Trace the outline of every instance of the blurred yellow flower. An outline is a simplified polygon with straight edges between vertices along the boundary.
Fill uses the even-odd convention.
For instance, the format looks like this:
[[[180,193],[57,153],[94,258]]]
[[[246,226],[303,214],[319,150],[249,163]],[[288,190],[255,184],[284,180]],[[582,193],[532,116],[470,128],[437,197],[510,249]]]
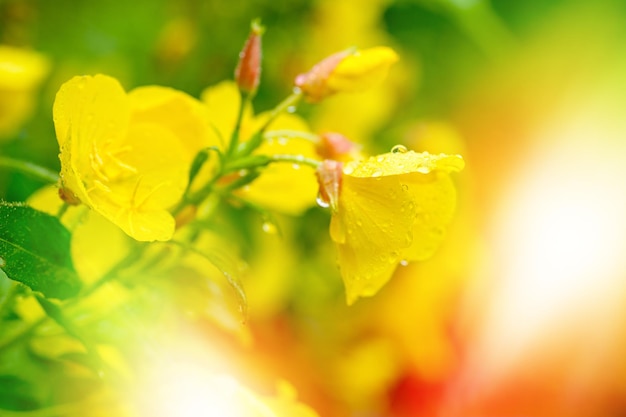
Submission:
[[[398,60],[397,54],[390,48],[381,46],[363,50],[339,52],[328,57],[316,65],[308,72],[297,76],[295,82],[296,86],[302,90],[308,101],[317,102],[330,95],[340,92],[356,92],[365,90],[382,81],[386,76],[391,65]]]
[[[353,304],[359,297],[375,295],[391,277],[398,263],[425,259],[432,255],[444,237],[446,227],[451,220],[456,202],[456,191],[448,173],[462,170],[464,166],[464,160],[457,155],[417,153],[400,146],[394,148],[394,152],[371,157],[367,160],[350,162],[339,173],[337,164],[327,160],[318,171],[321,186],[320,195],[332,208],[330,234],[337,247],[339,264],[346,289],[348,304]]]
[[[31,113],[34,103],[34,93],[37,88],[49,71],[49,62],[45,57],[36,52],[4,45],[0,45],[0,140],[11,137]]]
[[[314,204],[317,185],[312,167],[304,165],[295,165],[283,163],[274,163],[264,168],[262,174],[250,184],[239,190],[238,195],[247,200],[268,209],[291,215],[298,215]],[[218,137],[214,140],[225,147],[234,127],[241,99],[236,84],[230,81],[225,81],[205,90],[201,97],[208,107],[211,121]],[[265,155],[285,154],[302,156],[318,160],[315,144],[302,138],[291,137],[289,138],[275,138],[264,141],[254,153]],[[310,133],[309,127],[303,119],[293,114],[284,114],[277,117],[269,126],[267,131],[278,130],[285,130],[296,132]],[[269,119],[269,113],[264,113],[254,116],[252,108],[249,104],[244,110],[240,136],[244,142],[256,131]]]
[[[208,125],[204,125],[201,104],[184,93],[162,87],[141,87],[127,94],[116,79],[103,75],[74,77],[60,88],[54,104],[54,120],[60,151],[62,186],[73,193],[79,200],[118,226],[132,238],[142,241],[167,240],[173,235],[175,227],[174,217],[166,210],[180,200],[186,187],[189,167],[194,155],[208,140]]]

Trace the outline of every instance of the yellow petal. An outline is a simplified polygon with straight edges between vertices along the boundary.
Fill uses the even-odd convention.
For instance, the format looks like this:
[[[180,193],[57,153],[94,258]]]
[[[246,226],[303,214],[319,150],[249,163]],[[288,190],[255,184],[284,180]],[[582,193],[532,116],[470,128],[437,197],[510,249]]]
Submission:
[[[413,201],[413,194],[400,182],[400,176],[356,177],[344,174],[338,209],[331,219],[331,238],[337,243],[339,264],[345,285],[348,304],[352,304],[358,297],[373,296],[389,280],[402,256],[402,251],[411,244],[412,235],[411,230],[417,209]]]
[[[404,253],[404,259],[408,261],[417,261],[424,260],[432,256],[444,239],[446,228],[452,219],[456,204],[456,191],[453,183],[449,175],[443,172],[434,172],[428,175],[410,174],[413,180],[409,186],[413,194],[417,210],[415,221],[412,229],[413,237],[413,243]]]
[[[354,161],[347,164],[344,170],[347,174],[358,177],[370,177],[407,174],[415,172],[422,174],[428,174],[434,171],[449,172],[457,172],[463,169],[464,165],[464,161],[462,157],[458,155],[451,155],[445,154],[433,155],[427,152],[419,153],[412,151],[407,151],[403,146],[397,146],[395,152],[387,153],[372,157],[363,161]]]
[[[37,52],[5,45],[0,45],[0,90],[19,91],[31,90],[36,87],[43,79],[49,70],[49,62],[47,58]]]
[[[246,199],[271,210],[277,211],[285,214],[298,215],[314,204],[317,193],[317,182],[315,178],[314,171],[310,166],[285,163],[274,163],[266,167],[258,178],[247,187],[241,190],[240,194]],[[314,144],[307,140],[293,137],[288,140],[273,139],[265,142],[254,152],[259,154],[270,155],[280,154],[301,155],[308,158],[317,159]],[[298,116],[288,114],[281,116],[269,126],[271,130],[287,130],[309,132],[308,125]],[[254,122],[260,126],[267,119],[267,114],[261,114]]]
[[[233,81],[225,81],[204,90],[201,95],[202,102],[206,105],[212,127],[218,137],[218,141],[225,147],[228,143],[235,126],[241,100],[241,96],[237,87]],[[247,105],[244,112],[240,137],[247,138],[253,132],[250,130],[253,114],[252,105]]]
[[[53,108],[54,119],[57,139],[60,147],[61,177],[64,186],[70,189],[83,203],[89,203],[90,199],[84,184],[93,182],[97,174],[102,155],[101,147],[120,143],[125,137],[129,119],[129,106],[123,87],[113,78],[103,75],[75,77],[61,86],[56,96]]]
[[[91,190],[92,207],[121,228],[132,237],[139,241],[169,240],[174,233],[175,221],[167,209],[180,200],[186,186],[188,165],[186,154],[180,142],[173,134],[157,125],[145,123],[131,126],[126,142],[127,152],[120,156],[120,162],[125,166],[132,167],[134,172],[109,185],[109,190]]]
[[[397,54],[391,49],[387,47],[376,47],[360,51],[343,59],[332,72],[327,81],[327,85],[331,90],[336,91],[354,92],[364,90],[382,81],[386,76],[391,65],[398,60]]]
[[[207,113],[201,102],[182,92],[170,88],[158,86],[147,86],[137,88],[128,93],[128,97],[131,103],[132,113],[131,124],[140,123],[156,123],[163,128],[168,129],[177,136],[188,153],[190,162],[199,150],[208,146],[218,145],[217,142],[210,143],[210,127]]]
[[[49,71],[49,62],[44,56],[34,51],[4,45],[0,45],[0,141],[13,137],[24,122],[32,115],[36,102],[36,90]]]
[[[345,283],[348,303],[354,302],[358,297],[374,295],[391,277],[400,260],[421,260],[431,256],[443,238],[445,228],[451,219],[456,200],[454,188],[448,173],[463,168],[464,163],[460,155],[433,155],[408,151],[403,147],[397,147],[395,152],[375,156],[363,161],[350,162],[345,166],[338,206],[331,221],[331,238],[337,243],[341,273]]]

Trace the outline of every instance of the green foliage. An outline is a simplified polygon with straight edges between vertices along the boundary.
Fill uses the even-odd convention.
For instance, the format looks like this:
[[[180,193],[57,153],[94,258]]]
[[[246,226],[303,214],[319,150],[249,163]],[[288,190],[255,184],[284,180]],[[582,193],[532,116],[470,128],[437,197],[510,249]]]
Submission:
[[[2,203],[0,205],[0,266],[6,275],[12,280],[21,282],[35,291],[39,291],[47,297],[65,299],[76,295],[80,289],[81,282],[73,266],[70,251],[70,233],[55,217],[45,214],[25,205],[17,204]]]

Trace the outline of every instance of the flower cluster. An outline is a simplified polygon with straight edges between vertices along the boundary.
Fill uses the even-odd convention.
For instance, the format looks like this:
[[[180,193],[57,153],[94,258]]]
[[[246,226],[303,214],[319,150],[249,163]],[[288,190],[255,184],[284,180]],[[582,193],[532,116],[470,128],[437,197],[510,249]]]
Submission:
[[[338,133],[313,134],[302,119],[285,111],[303,97],[310,102],[317,102],[333,94],[363,90],[380,81],[397,58],[394,51],[386,47],[343,51],[326,58],[307,72],[295,77],[295,93],[273,111],[254,116],[250,101],[258,87],[261,70],[261,27],[254,23],[235,73],[235,83],[226,82],[207,89],[200,100],[166,87],[150,86],[137,88],[127,93],[115,79],[104,75],[76,77],[64,84],[56,96],[54,116],[61,161],[61,191],[66,201],[83,203],[118,226],[130,236],[139,241],[170,240],[176,231],[175,216],[187,207],[197,206],[220,186],[222,191],[266,209],[297,215],[313,203],[319,180],[319,203],[331,206],[332,216],[330,234],[337,247],[340,270],[346,286],[348,304],[360,297],[373,295],[389,280],[397,264],[429,257],[442,239],[455,204],[454,187],[448,173],[462,170],[463,162],[460,156],[419,154],[400,146],[389,153],[364,159],[352,142]],[[210,158],[213,151],[219,158]]]

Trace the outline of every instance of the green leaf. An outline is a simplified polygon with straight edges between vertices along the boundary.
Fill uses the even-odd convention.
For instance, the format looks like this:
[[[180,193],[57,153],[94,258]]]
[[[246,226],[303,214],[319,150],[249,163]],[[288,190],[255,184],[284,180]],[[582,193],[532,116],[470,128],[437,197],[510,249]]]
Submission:
[[[13,204],[0,202],[0,268],[10,279],[23,283],[35,291],[39,291],[47,297],[65,299],[76,295],[80,289],[81,282],[73,266],[70,251],[70,232],[60,223],[57,218],[22,204]]]

